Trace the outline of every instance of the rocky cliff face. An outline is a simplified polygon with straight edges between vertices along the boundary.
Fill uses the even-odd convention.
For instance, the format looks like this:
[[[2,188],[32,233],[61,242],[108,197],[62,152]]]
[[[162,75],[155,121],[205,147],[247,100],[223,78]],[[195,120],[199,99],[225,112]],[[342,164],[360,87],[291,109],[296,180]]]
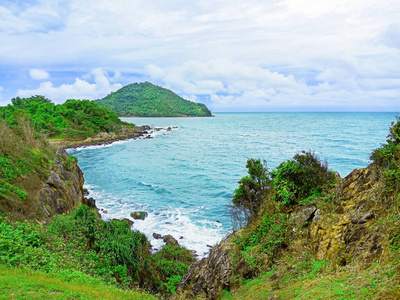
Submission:
[[[39,194],[39,202],[44,213],[48,218],[56,214],[68,213],[84,201],[83,192],[84,177],[82,172],[78,166],[76,161],[70,158],[64,149],[58,149],[56,153],[56,157],[53,162],[49,178],[43,184]]]
[[[312,246],[318,259],[337,259],[339,264],[346,265],[350,259],[356,256],[362,259],[366,267],[370,265],[374,260],[378,259],[382,253],[382,247],[384,227],[377,225],[377,220],[385,214],[385,202],[381,192],[381,183],[377,179],[371,166],[367,168],[355,170],[345,178],[339,188],[338,195],[340,199],[336,211],[334,215],[326,215],[322,214],[319,222],[314,222],[310,228],[310,234],[312,242]]]
[[[385,233],[385,226],[381,221],[391,203],[386,201],[382,193],[382,184],[371,166],[367,168],[355,170],[339,183],[330,195],[335,204],[330,207],[318,204],[321,199],[316,202],[294,207],[287,215],[290,224],[289,232],[303,232],[297,236],[293,234],[289,244],[283,251],[298,251],[297,247],[301,242],[309,249],[318,260],[328,260],[339,266],[355,267],[350,264],[351,260],[357,259],[357,268],[367,268],[375,261],[380,260],[388,243],[388,237]],[[211,250],[209,256],[193,264],[189,271],[180,284],[174,299],[193,299],[198,296],[202,299],[219,299],[223,290],[233,291],[238,287],[240,278],[251,278],[257,271],[243,258],[233,266],[231,257],[234,244],[233,239],[242,233],[238,231],[225,239]],[[265,263],[269,264],[273,263],[266,258]]]

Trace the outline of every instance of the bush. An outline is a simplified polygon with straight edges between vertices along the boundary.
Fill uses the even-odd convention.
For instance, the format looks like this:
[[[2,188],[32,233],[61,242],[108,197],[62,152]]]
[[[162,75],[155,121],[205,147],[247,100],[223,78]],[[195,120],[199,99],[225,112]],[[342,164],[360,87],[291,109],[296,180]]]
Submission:
[[[274,199],[284,204],[295,204],[306,198],[313,198],[321,194],[324,187],[329,183],[335,181],[336,177],[335,173],[328,170],[328,166],[326,162],[321,162],[318,156],[314,152],[308,151],[309,152],[302,151],[302,154],[296,154],[293,159],[282,163],[274,170],[271,173],[272,180],[271,184],[275,191]]]
[[[182,247],[178,246],[168,245],[164,245],[161,250],[152,256],[151,262],[152,273],[154,277],[155,289],[163,294],[172,294],[175,290],[178,284],[181,280],[184,275],[188,270],[191,263],[195,262],[195,259],[190,251]]]
[[[260,208],[268,193],[270,182],[270,178],[267,167],[266,161],[262,161],[259,159],[248,159],[246,166],[248,170],[248,176],[243,177],[239,182],[238,180],[239,186],[236,190],[232,200],[231,213],[234,223],[238,223],[241,228],[243,222],[248,223],[252,221],[258,215]]]
[[[391,193],[398,193],[400,190],[400,117],[396,117],[397,122],[392,122],[387,139],[385,144],[378,148],[373,151],[370,157],[374,164],[380,171],[383,175],[385,182],[386,192]]]
[[[236,253],[233,257],[234,263],[236,263],[243,258],[256,270],[262,268],[267,258],[269,262],[273,262],[279,250],[287,245],[288,231],[287,215],[280,213],[276,213],[272,215],[265,215],[260,222],[251,228],[246,228],[241,235],[233,240],[238,246]]]

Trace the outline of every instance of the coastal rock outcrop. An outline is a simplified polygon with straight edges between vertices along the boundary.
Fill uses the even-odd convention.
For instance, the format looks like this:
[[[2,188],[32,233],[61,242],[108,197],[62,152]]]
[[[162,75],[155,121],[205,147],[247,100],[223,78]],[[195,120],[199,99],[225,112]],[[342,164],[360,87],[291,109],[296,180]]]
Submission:
[[[39,192],[39,198],[43,211],[48,218],[56,214],[68,213],[79,205],[83,203],[83,196],[84,192],[83,189],[84,179],[83,174],[77,164],[76,160],[70,159],[66,151],[62,149],[58,149],[56,153],[56,157],[51,168],[50,175],[46,182],[44,182],[40,191]]]
[[[144,211],[135,211],[137,212],[132,212],[130,215],[133,219],[138,220],[144,220],[148,215],[148,213]]]
[[[294,207],[287,215],[289,227],[288,231],[291,235],[287,249],[282,248],[281,251],[297,251],[299,243],[306,243],[307,247],[319,261],[328,260],[339,268],[345,266],[356,258],[359,267],[367,268],[381,259],[388,242],[388,237],[384,235],[385,225],[376,221],[384,215],[388,205],[382,196],[382,182],[375,173],[372,165],[364,169],[355,170],[340,182],[329,194],[334,205],[317,206],[316,201],[306,205]],[[240,282],[234,278],[252,278],[258,271],[252,267],[247,260],[242,258],[233,265],[232,258],[234,253],[235,236],[240,236],[242,229],[232,234],[211,249],[209,256],[193,264],[180,283],[173,299],[193,299],[197,297],[204,299],[218,299],[222,294],[222,290],[233,291],[239,287]],[[265,263],[272,263],[267,257]],[[279,275],[273,274],[270,280]],[[326,201],[324,198],[318,201]]]
[[[233,233],[214,247],[211,250],[209,256],[193,264],[187,273],[179,284],[177,292],[172,299],[193,299],[197,296],[208,299],[217,299],[221,296],[224,289],[230,290],[233,283],[232,278],[232,263],[229,257],[229,253],[231,249],[230,243],[235,234]]]

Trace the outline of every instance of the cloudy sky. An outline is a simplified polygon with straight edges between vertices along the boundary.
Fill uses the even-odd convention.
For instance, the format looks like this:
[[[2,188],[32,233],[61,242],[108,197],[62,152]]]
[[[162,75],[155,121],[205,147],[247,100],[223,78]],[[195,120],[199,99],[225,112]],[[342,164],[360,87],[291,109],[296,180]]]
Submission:
[[[197,1],[177,0],[95,0],[0,0],[0,105],[6,105],[15,96],[44,95],[59,104],[70,98],[83,99],[99,99],[129,83],[147,81],[169,88],[185,98],[207,104],[214,112],[225,111],[400,111],[400,0],[244,0],[201,0]]]

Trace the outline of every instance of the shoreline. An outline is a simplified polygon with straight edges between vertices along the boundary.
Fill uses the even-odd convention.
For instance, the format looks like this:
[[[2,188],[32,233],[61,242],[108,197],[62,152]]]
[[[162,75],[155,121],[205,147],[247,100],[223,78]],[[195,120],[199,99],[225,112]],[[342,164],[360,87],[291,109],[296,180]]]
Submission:
[[[80,147],[97,146],[108,145],[118,141],[122,141],[132,139],[137,139],[142,137],[147,138],[152,138],[151,134],[156,131],[153,128],[147,125],[130,128],[125,128],[125,132],[117,134],[114,132],[106,133],[108,132],[102,132],[97,135],[98,136],[86,138],[85,140],[74,141],[56,140],[48,140],[50,144],[54,144],[58,147],[65,149],[75,149]]]

